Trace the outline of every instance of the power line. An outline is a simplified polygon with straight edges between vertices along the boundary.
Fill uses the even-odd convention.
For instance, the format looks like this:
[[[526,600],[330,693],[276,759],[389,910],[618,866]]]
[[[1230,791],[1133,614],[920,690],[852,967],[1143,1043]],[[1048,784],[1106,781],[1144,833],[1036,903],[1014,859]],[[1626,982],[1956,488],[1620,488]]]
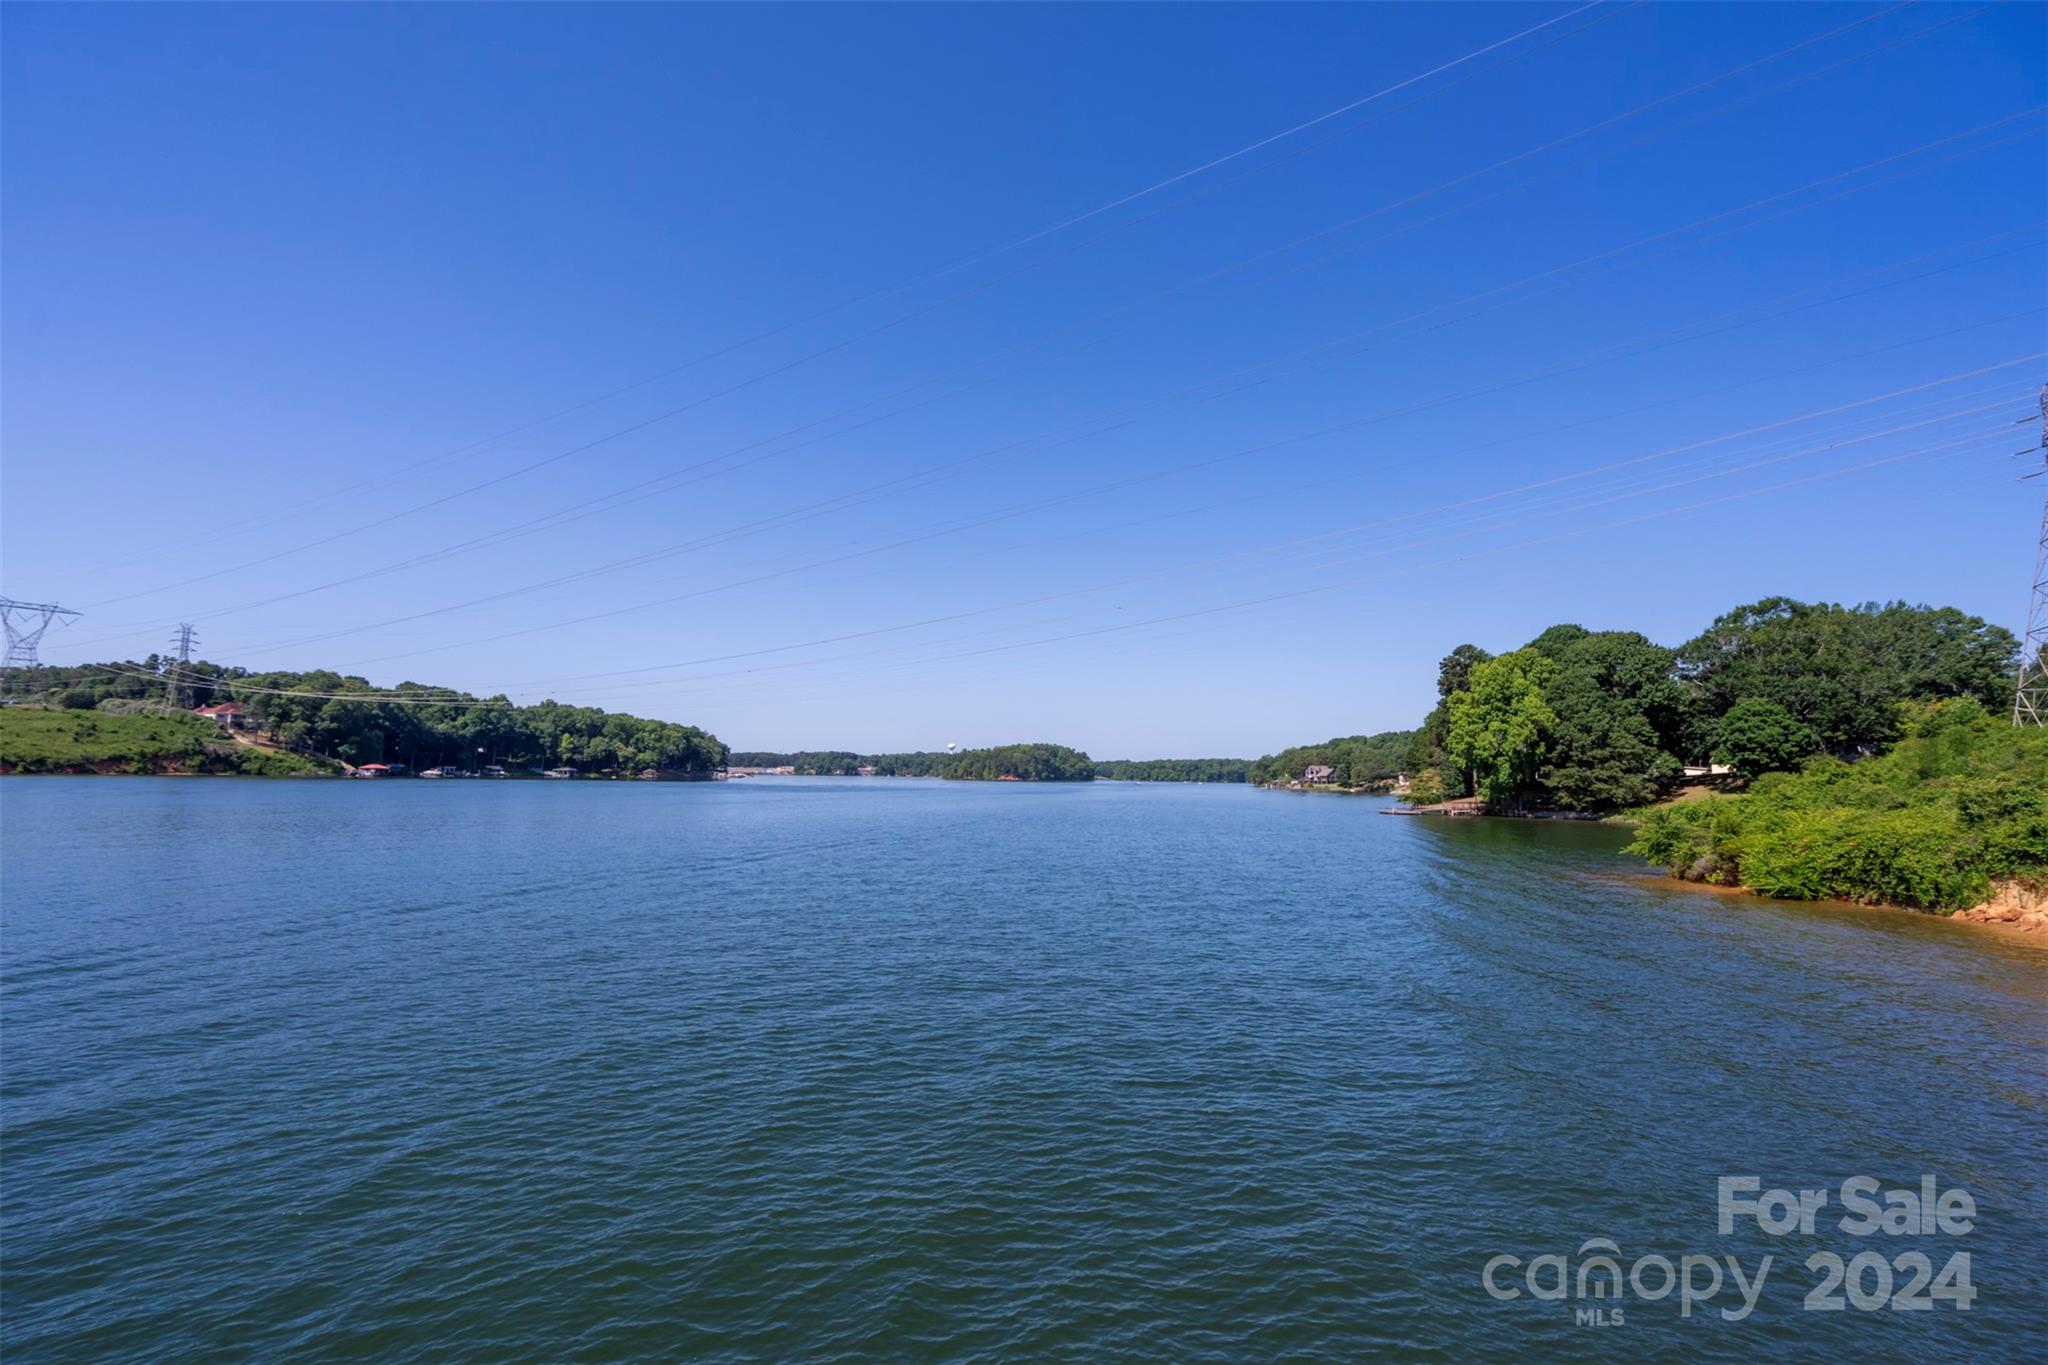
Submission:
[[[1519,550],[1608,529],[1690,512],[1732,501],[1920,457],[1983,440],[2005,429],[2003,425],[1968,436],[1955,438],[1840,469],[1827,471],[1760,488],[1742,491],[1677,508],[1663,508],[1658,511],[1566,531],[1511,545],[1492,547],[1448,561],[1438,561],[1439,566]],[[1013,642],[923,661],[929,663],[951,658],[973,657],[1070,640],[1086,639],[1161,624],[1201,618],[1299,598],[1416,571],[1413,567],[1392,572],[1317,584],[1240,601],[1168,614],[1134,622],[1124,622],[1101,628]],[[273,688],[228,677],[208,680],[212,685],[234,693],[343,701],[465,708],[506,706],[510,703],[499,699],[482,699],[438,689],[410,688],[398,691],[333,691],[298,688]],[[1690,475],[1619,495],[1611,495],[1565,508],[1566,513],[1608,504],[1623,498],[1638,498],[1714,477],[1724,476],[1920,427],[1945,418],[1899,425],[1888,430],[1750,462],[1716,474]],[[716,662],[877,635],[912,627],[898,626],[761,650],[691,662]],[[1471,538],[1469,530],[1411,540],[1362,557],[1380,558],[1450,541],[1466,542]],[[1341,536],[1359,528],[1348,529],[1281,543],[1263,550],[1242,552],[1201,563],[1216,564]],[[1590,470],[1480,497],[1448,507],[1466,506],[1507,497],[1514,494],[1589,475],[1600,471]],[[1167,570],[1028,600],[1042,603],[1125,583],[1158,577],[1177,570]],[[1674,450],[1692,449],[1798,421],[1794,419],[1719,438],[1709,438]],[[911,624],[924,625],[1002,610],[1020,604],[1011,603]],[[102,664],[101,670],[117,675],[153,678],[157,675]],[[1503,526],[1526,524],[1526,513],[1505,514],[1499,524]],[[605,674],[579,675],[586,679],[609,678],[652,670],[634,669]],[[1655,455],[1617,462],[1601,469],[1611,469],[1639,463]],[[1357,555],[1308,567],[1319,569],[1357,560]],[[1981,414],[1994,404],[1969,409],[1949,417]],[[683,664],[653,666],[656,670],[691,666]],[[807,666],[801,661],[795,664],[766,666],[772,668]],[[653,680],[632,686],[659,685],[659,680]],[[1375,525],[1405,519],[1396,517]],[[879,652],[904,648],[896,645]],[[916,645],[909,648],[925,648],[929,645]],[[742,673],[760,671],[752,668]]]
[[[1560,508],[1557,514],[1577,512],[1619,501],[1639,499],[1715,478],[1722,478],[1761,467],[1839,449],[1846,445],[1887,435],[1927,423],[1915,423],[1849,440],[1839,441],[1778,454],[1766,458],[1749,460],[1724,469],[1641,485]],[[1486,515],[1494,519],[1474,521],[1468,517],[1463,520],[1472,523],[1453,531],[1441,527],[1431,535],[1386,546],[1368,553],[1348,555],[1303,567],[1309,570],[1322,569],[1363,559],[1379,559],[1441,544],[1469,542],[1473,536],[1492,530],[1509,529],[1526,525],[1533,508],[1525,506]],[[835,660],[798,660],[784,663],[761,664],[721,673],[695,675],[691,678],[674,680],[660,679],[614,685],[609,692],[614,695],[627,688],[669,686],[675,681],[691,681],[703,678],[734,677],[755,677],[762,673],[786,669],[811,668],[820,663],[829,663]],[[1947,439],[1851,468],[1860,469],[1957,449],[1971,444],[1984,442],[2007,428],[2003,422],[1960,437]],[[840,656],[841,660],[880,654],[901,653],[929,648],[947,642],[925,642],[913,644],[890,645]],[[949,658],[966,657],[962,655],[942,655],[933,657],[907,659],[900,664],[882,665],[884,669],[912,668]],[[1426,512],[1402,514],[1366,526],[1389,526],[1397,522],[1469,504],[1453,504]],[[1311,537],[1302,542],[1288,542],[1253,553],[1269,553],[1327,537]],[[1266,581],[1300,572],[1304,568],[1293,568],[1265,575],[1251,582]],[[1980,415],[1990,407],[2005,406],[2001,403],[1972,409],[1963,414],[1950,414],[1938,421],[1950,420],[1957,415]],[[1112,614],[1121,613],[1121,607],[1091,609],[1077,615],[1084,617],[1102,614],[1106,610]],[[1007,634],[1009,628],[999,628],[995,630],[971,633],[964,639],[972,639],[978,636]],[[1238,555],[1186,567],[1202,567],[1246,556]],[[1507,490],[1490,498],[1504,497],[1522,490]],[[1351,528],[1331,535],[1350,534],[1362,528]],[[570,695],[585,689],[571,689],[559,695]],[[990,650],[975,650],[969,654],[996,652]],[[1036,639],[1025,643],[1043,643]],[[1811,482],[1811,478],[1794,482]],[[1470,502],[1485,501],[1489,499],[1475,499]],[[1134,629],[1147,623],[1139,622]],[[843,673],[826,677],[849,675]],[[1528,485],[1533,489],[1541,485]],[[1053,639],[1074,638],[1064,636]],[[1096,586],[1117,586],[1113,584]]]
[[[809,313],[791,321],[721,346],[649,376],[512,429],[501,436],[466,446],[442,456],[436,456],[414,468],[425,468],[458,455],[496,448],[514,436],[538,428],[672,376],[870,300],[896,293],[998,257],[1106,214],[1315,127],[1470,62],[1602,5],[1607,0],[1591,0],[1572,9],[1368,95],[1354,100],[1280,132],[1246,145],[1238,149],[1049,225],[942,266],[925,270]],[[986,290],[995,282],[982,282],[945,296],[833,344],[811,351],[794,360],[758,373],[729,386],[588,442],[435,500],[388,516],[341,534],[356,534],[362,530],[426,510],[450,500],[542,468],[685,413],[703,405],[832,354],[923,316],[948,303]],[[1880,18],[1914,1],[1905,1],[1823,36],[1829,36]],[[282,552],[288,554],[329,542],[336,536]],[[101,606],[123,601],[142,594],[131,594],[92,605]],[[252,524],[262,524],[256,519],[249,519],[226,528],[231,531]],[[1007,279],[1033,267],[1027,264],[1001,279]],[[219,572],[228,573],[251,565],[240,565]],[[1259,168],[1250,174],[1262,174],[1271,165]],[[382,481],[387,475],[354,487]],[[1622,10],[1634,7],[1624,4]]]
[[[651,673],[791,651],[910,630],[1061,599],[1158,576],[1163,570],[1110,580],[1105,583],[881,627],[842,633],[790,644],[777,645],[666,664],[562,677],[551,681],[568,682]],[[1715,437],[1696,440],[1542,482],[1546,485],[1570,478],[1582,478],[1610,470],[1629,467],[1784,428],[2040,360],[2046,353],[2039,352],[1896,389],[1882,394],[1835,405]],[[1221,560],[1239,558],[1247,552],[1238,552]],[[1291,539],[1282,545],[1301,543]]]
[[[1669,516],[1680,515],[1748,497],[1922,457],[1988,439],[1999,427],[1957,440],[1951,439],[1851,466],[1673,508],[1569,530],[1535,540],[1489,548],[1432,564],[1411,566],[1397,570],[1328,582],[1230,603],[1188,610],[1136,621],[1121,621],[1108,626],[1047,636],[1041,635],[976,649],[906,661],[901,667],[923,668],[934,662],[992,655],[1068,641],[1088,639],[1146,629],[1156,625],[1210,617],[1423,571],[1452,565]],[[1472,532],[1464,530],[1411,540],[1365,555],[1329,563],[1352,562],[1359,558],[1383,558],[1445,543],[1470,543]],[[797,661],[789,663],[757,665],[728,676],[750,676],[777,669],[810,667],[821,661]],[[1699,480],[1696,475],[1643,489],[1630,496],[1642,497]],[[1496,524],[1504,528],[1526,524],[1525,514],[1504,514]],[[887,653],[930,647],[926,644],[886,646],[864,654]],[[1612,501],[1611,497],[1564,508],[1568,513]],[[669,686],[664,679],[621,686]],[[566,692],[552,691],[548,695],[572,695],[583,688]],[[1121,608],[1111,608],[1112,614],[1120,613]],[[1007,631],[983,632],[1003,635]]]
[[[1217,457],[1196,461],[962,519],[934,529],[767,572],[737,582],[698,588],[679,594],[468,639],[358,660],[350,666],[359,666],[477,646],[606,619],[752,586],[814,569],[839,566],[850,561],[1038,512],[1047,508],[1121,490],[1217,462]],[[1287,491],[1299,491],[1369,474],[1376,475],[1425,463],[1452,460],[1513,441],[1568,431],[1592,422],[1722,393],[1751,384],[1801,374],[1826,365],[1862,359],[1907,346],[1951,336],[1973,328],[1961,328],[1854,353],[1651,404],[1641,405],[1607,417],[1582,419],[1543,430],[1530,430],[1506,437],[1402,460],[1378,463],[1359,474],[1319,480]],[[359,632],[351,628],[250,648],[251,653],[294,647]],[[1152,516],[1078,534],[1088,536],[1164,518]],[[1207,510],[1220,505],[1237,505],[1243,499],[1232,499],[1225,503],[1204,504],[1186,511]],[[2037,308],[1991,320],[2005,321],[2043,311]],[[1228,453],[1234,457],[1271,448],[1259,446]],[[1500,392],[1515,385],[1513,380],[1492,387],[1488,392]],[[1400,410],[1410,412],[1437,405],[1435,401]]]
[[[1794,44],[1768,56],[1748,62],[1676,92],[1654,99],[1623,113],[1599,120],[1578,130],[1477,170],[1453,178],[1405,198],[1342,221],[1331,227],[1325,228],[1277,247],[1266,249],[1224,267],[1173,285],[1133,302],[1118,306],[1073,326],[1082,327],[1091,326],[1103,319],[1214,281],[1276,253],[1292,250],[1329,234],[1357,224],[1380,214],[1415,203],[1460,184],[1577,139],[1604,128],[1609,127],[1683,97],[1723,82],[1738,74],[1780,59],[1789,54],[1834,37],[1904,7],[1902,3]],[[105,600],[93,605],[104,606],[182,587],[243,571],[324,545],[338,542],[365,532],[449,503],[458,499],[522,476],[628,435],[644,430],[653,425],[666,420],[764,379],[785,372],[789,369],[878,333],[869,332],[801,358],[784,366],[751,377],[735,385],[695,400],[681,407],[674,408],[572,447],[443,495],[367,522],[262,556],[233,565],[176,581],[156,588],[146,589]],[[590,508],[600,511],[624,504],[624,501],[638,501],[637,497],[627,496],[664,485],[672,485],[684,476],[704,470],[732,459],[749,451],[798,435],[811,428],[849,416],[877,403],[890,401],[893,397],[912,392],[955,375],[971,372],[986,361],[999,358],[1039,343],[1033,342],[1021,347],[1010,347],[993,353],[979,362],[963,367],[958,367],[939,376],[922,380],[874,398],[867,399],[848,407],[769,437],[750,442],[723,454],[694,462],[684,467],[600,496],[568,510],[558,509],[500,532],[489,533],[454,546],[443,547],[427,555],[412,557],[381,569],[339,580],[332,584],[324,584],[304,591],[317,591],[351,581],[359,581],[364,577],[393,569],[408,567],[465,552],[469,549],[502,542],[524,532],[528,529],[549,529],[580,518],[579,509]],[[1754,93],[1732,102],[1728,107],[1787,88],[1818,76],[1854,61],[1861,60],[1879,51],[1924,37],[1929,33],[1974,16],[1989,7],[1981,7],[1945,20],[1929,28],[1890,41],[1875,48],[1806,74],[1767,90]],[[843,436],[849,432],[913,409],[933,400],[923,400],[834,433],[830,433],[777,450],[770,450],[735,465],[730,465],[714,472],[722,474],[727,474],[771,458],[778,458],[835,436]],[[1451,213],[1462,212],[1501,194],[1509,192],[1520,186],[1511,186],[1506,189],[1417,224],[1413,224],[1386,235],[1393,236],[1439,220]],[[1842,174],[1842,176],[1854,175],[1898,159],[1895,157]],[[1945,139],[1941,141],[1899,156],[1913,156],[1956,139]],[[929,310],[923,309],[883,325],[883,329],[896,325]],[[1772,201],[1766,200],[1729,212],[1734,213],[1743,212]],[[1597,160],[1627,148],[1619,147],[1600,154],[1588,160]],[[1633,145],[1668,134],[1673,129],[1666,129]],[[1957,135],[1958,138],[1970,136],[1985,129],[1972,129],[1967,133]],[[1787,194],[1796,194],[1816,186],[1806,186]],[[1626,250],[1646,243],[1636,243],[1616,250]],[[1057,329],[1049,335],[1055,336],[1071,328]],[[1675,230],[1682,232],[1703,224],[1690,224],[1687,228]],[[698,482],[711,475],[705,474],[689,482]],[[1090,213],[1071,221],[1079,221],[1094,214]],[[1575,268],[1586,263],[1580,262],[1569,268]],[[1327,262],[1317,262],[1310,265],[1319,265]],[[1537,181],[1550,177],[1537,177]],[[1355,246],[1346,250],[1360,249]],[[1994,124],[1985,128],[1998,126]]]
[[[1185,394],[1239,375],[1251,374],[1335,347],[1476,302],[1500,299],[1515,290],[1534,282],[1561,277],[1586,266],[1607,262],[1640,247],[1670,240],[1704,226],[1730,219],[1760,207],[1778,203],[1812,189],[1839,182],[1870,170],[1894,164],[1927,151],[1951,145],[1980,133],[1998,128],[2039,113],[2043,106],[2036,106],[1972,128],[1844,171],[1834,173],[1790,190],[1778,192],[1733,209],[1720,211],[1677,228],[1668,229],[1594,254],[1563,266],[1553,267],[1502,285],[1384,323],[1252,367],[1209,379],[1136,406],[1136,411],[1173,400],[1177,393]],[[725,543],[751,531],[787,525],[793,519],[803,519],[809,509],[800,509],[797,513],[778,514],[735,529],[729,529],[713,537],[687,541],[652,551],[644,551],[602,564],[555,576],[533,583],[430,611],[428,615],[466,609],[547,588],[602,575],[716,544]],[[561,512],[553,512],[505,532],[489,533],[457,547],[445,547],[383,566],[350,574],[304,588],[217,609],[215,615],[231,615],[324,591],[445,558],[470,548],[503,541],[528,532],[522,528],[551,529],[542,523],[566,524]],[[936,481],[935,476],[950,470],[963,470],[978,462],[1021,448],[1076,432],[1101,419],[1099,415],[1045,433],[994,447],[888,480],[869,489],[843,495],[812,506],[821,511],[865,499],[866,494],[890,488]],[[1359,424],[1353,421],[1253,449],[1270,449],[1346,429]],[[359,630],[372,629],[418,619],[421,613],[409,616],[394,618],[312,638],[322,639]],[[1192,398],[1193,402],[1206,402],[1251,388],[1270,380],[1256,380],[1218,393]],[[1486,310],[1480,309],[1438,324],[1432,330],[1467,320]],[[1911,258],[1864,274],[1885,272],[1924,258]],[[1094,434],[1099,435],[1141,419],[1133,416]],[[1750,223],[1730,230],[1744,232],[1758,223]],[[1797,297],[1808,289],[1783,297]],[[2001,233],[1983,241],[2009,234]]]
[[[1697,512],[1736,501],[1899,463],[1955,448],[1958,442],[1943,443],[1756,488],[1514,543],[1490,546],[1461,555],[1264,596],[1066,634],[1033,638],[950,656],[962,659],[1134,631],[1152,626],[1210,617],[1310,597],[1318,594],[1421,573],[1439,571],[1486,558],[1528,550],[1596,533]]]
[[[826,512],[840,509],[868,499],[880,491],[921,480],[923,485],[938,481],[933,475],[983,457],[989,452],[985,452],[898,477],[867,489],[823,500],[791,513],[777,514],[715,535],[681,543],[658,550],[640,552],[605,564],[552,576],[546,579],[459,602],[402,616],[300,637],[274,645],[256,646],[257,649],[288,647],[325,641],[465,610],[630,568],[696,550],[729,542],[755,530],[778,529]],[[1347,432],[1372,424],[1499,392],[1540,379],[1554,378],[1609,361],[1676,343],[1667,338],[1630,350],[1627,342],[1598,349],[1585,355],[1548,363],[1504,380],[1475,386],[1357,418],[1348,419],[1299,434],[1259,443],[1180,464],[1171,468],[1109,482],[1082,493],[1039,500],[1005,512],[973,518],[969,525],[983,524],[1106,491],[1113,491],[1176,474]],[[303,596],[343,582],[358,581],[372,574],[362,574],[332,584],[301,590],[221,609],[230,615]],[[1882,274],[1928,258],[1924,255],[1845,277],[1850,281],[1871,274]],[[1761,306],[1754,304],[1712,316],[1677,330],[1680,332]],[[1815,292],[1809,287],[1763,303],[1762,307]],[[1978,241],[1995,240],[2021,229],[2012,229]],[[1780,314],[1753,319],[1741,326],[1772,319]],[[1940,255],[1960,248],[1947,248],[1927,255]],[[677,598],[646,605],[665,605]],[[1961,250],[1980,243],[1966,243]],[[929,539],[927,534],[910,539]],[[998,454],[1009,447],[997,447]],[[1787,313],[1804,310],[1795,307]]]

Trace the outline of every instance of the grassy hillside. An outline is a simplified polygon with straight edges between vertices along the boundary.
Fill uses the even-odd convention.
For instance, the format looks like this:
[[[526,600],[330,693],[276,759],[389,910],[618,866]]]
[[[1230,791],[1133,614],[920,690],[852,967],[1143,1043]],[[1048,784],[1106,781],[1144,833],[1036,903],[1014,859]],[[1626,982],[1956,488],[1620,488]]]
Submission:
[[[1963,699],[1902,708],[1904,737],[1886,754],[1852,763],[1824,757],[1809,761],[1800,772],[1761,775],[1740,795],[1711,796],[1647,811],[1631,850],[1687,879],[1747,887],[1764,894],[1793,899],[1835,898],[1938,910],[1962,908],[1985,900],[1994,880],[2048,881],[2048,729],[2014,727],[1973,700]]]
[[[326,775],[334,769],[302,756],[247,748],[224,738],[212,722],[184,714],[123,715],[15,706],[0,708],[0,773],[196,773],[277,776]]]

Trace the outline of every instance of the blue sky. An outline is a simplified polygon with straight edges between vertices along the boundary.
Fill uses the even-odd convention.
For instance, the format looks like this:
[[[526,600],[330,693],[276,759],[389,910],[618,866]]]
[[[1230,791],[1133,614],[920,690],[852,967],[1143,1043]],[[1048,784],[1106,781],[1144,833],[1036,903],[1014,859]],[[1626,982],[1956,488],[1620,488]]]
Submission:
[[[2043,6],[1609,5],[738,7],[9,6],[4,57],[4,592],[88,613],[44,646],[49,662],[144,656],[192,620],[208,658],[255,668],[313,667],[594,704],[702,724],[736,747],[886,750],[1047,738],[1107,756],[1237,754],[1414,723],[1431,702],[1436,658],[1463,640],[1509,649],[1559,620],[1683,641],[1728,606],[1766,595],[1943,602],[2017,625],[2041,488],[2014,482],[2044,345]],[[1183,179],[1172,178],[1394,86],[1393,92]]]

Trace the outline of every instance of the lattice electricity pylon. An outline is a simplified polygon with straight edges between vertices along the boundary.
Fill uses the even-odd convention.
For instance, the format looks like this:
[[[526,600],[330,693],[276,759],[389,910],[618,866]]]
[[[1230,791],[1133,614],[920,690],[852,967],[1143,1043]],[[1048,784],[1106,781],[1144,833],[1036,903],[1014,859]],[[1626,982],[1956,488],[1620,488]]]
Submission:
[[[2021,641],[2021,659],[2016,685],[2013,725],[2048,725],[2048,500],[2044,500],[2043,514],[2031,584],[2027,622]],[[2048,384],[2044,384],[2039,397],[2042,438],[2038,448],[2044,467],[2021,477],[2029,480],[2048,472]]]
[[[190,663],[193,645],[197,642],[194,625],[181,622],[170,641],[177,651],[175,661],[166,667],[165,678],[166,685],[164,706],[167,711],[184,710],[188,703],[185,665]]]
[[[54,604],[21,602],[0,596],[0,625],[4,625],[5,647],[4,659],[0,659],[0,668],[39,668],[38,644],[53,620],[61,620],[66,624],[83,613]]]

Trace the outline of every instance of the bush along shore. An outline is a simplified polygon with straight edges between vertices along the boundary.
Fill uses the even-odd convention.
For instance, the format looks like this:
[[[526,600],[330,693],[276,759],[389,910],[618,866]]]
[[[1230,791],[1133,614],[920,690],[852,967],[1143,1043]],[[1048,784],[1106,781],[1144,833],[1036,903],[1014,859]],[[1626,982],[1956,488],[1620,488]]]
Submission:
[[[1760,894],[1789,899],[1836,899],[1937,911],[1967,911],[1970,918],[2048,929],[2048,729],[2016,727],[1970,698],[1904,706],[1901,737],[1887,753],[1851,762],[1825,756],[1808,760],[1799,771],[1763,774],[1741,791],[1658,807],[1643,813],[1631,851],[1687,880],[1752,889]]]

